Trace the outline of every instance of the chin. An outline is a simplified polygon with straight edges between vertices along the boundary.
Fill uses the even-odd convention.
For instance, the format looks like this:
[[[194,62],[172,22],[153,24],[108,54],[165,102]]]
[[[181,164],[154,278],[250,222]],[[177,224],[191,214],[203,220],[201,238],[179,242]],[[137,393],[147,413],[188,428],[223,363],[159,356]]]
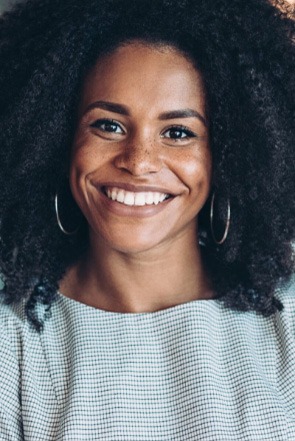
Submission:
[[[133,230],[133,234],[111,235],[104,236],[103,239],[108,248],[118,252],[129,254],[134,254],[143,252],[148,251],[156,247],[166,239],[163,237],[156,237],[155,234],[150,235],[148,234],[136,234]]]
[[[135,240],[128,242],[124,241],[116,242],[109,244],[113,250],[126,254],[136,254],[146,252],[155,248],[160,244],[156,242],[146,241]]]

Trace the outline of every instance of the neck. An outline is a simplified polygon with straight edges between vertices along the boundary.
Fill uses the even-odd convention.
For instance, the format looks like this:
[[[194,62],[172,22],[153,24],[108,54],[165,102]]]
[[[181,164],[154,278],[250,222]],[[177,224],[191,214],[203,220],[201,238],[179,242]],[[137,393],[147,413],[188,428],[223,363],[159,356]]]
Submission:
[[[85,259],[72,268],[62,282],[60,288],[64,294],[81,302],[97,308],[117,312],[151,312],[163,309],[193,300],[212,298],[212,292],[202,263],[201,254],[195,232],[194,237],[188,234],[179,238],[171,244],[162,245],[155,249],[137,253],[126,253],[115,250],[102,241],[96,241],[95,246],[91,247]]]

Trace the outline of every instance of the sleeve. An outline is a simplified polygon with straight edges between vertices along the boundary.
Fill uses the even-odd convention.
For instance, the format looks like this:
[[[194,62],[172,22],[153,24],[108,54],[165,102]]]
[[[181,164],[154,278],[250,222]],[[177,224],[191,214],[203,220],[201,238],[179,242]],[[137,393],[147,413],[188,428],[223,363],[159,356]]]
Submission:
[[[0,441],[23,441],[22,428],[20,394],[20,378],[19,363],[17,357],[17,352],[15,345],[13,336],[10,331],[9,320],[4,318],[0,313]]]

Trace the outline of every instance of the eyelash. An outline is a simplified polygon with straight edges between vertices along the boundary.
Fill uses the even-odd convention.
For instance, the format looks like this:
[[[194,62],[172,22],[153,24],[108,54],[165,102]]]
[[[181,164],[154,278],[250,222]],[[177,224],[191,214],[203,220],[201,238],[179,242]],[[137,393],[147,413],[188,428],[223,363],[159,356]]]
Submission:
[[[100,129],[103,124],[116,125],[116,126],[121,128],[122,132],[123,130],[120,125],[115,120],[109,119],[100,119],[95,121],[89,125],[94,128]],[[104,132],[108,132],[109,131],[104,130],[106,131]],[[113,133],[115,132],[110,132],[108,133]]]
[[[197,138],[197,135],[193,132],[187,127],[182,125],[172,125],[164,131],[162,135],[160,136],[164,138],[164,134],[168,132],[173,130],[185,133],[186,137],[174,138],[169,138],[176,142],[180,140],[184,140],[190,138]],[[116,120],[108,119],[99,119],[89,125],[94,128],[101,129],[102,124],[114,125],[118,127],[120,127],[123,133],[125,133],[120,124],[115,121]],[[103,130],[104,132],[118,134],[115,132],[105,130]]]
[[[177,141],[183,139],[183,140],[189,138],[197,138],[197,135],[187,127],[182,125],[173,125],[166,129],[164,133],[168,132],[173,130],[185,133],[186,136],[182,138],[170,138],[173,139],[175,141]]]

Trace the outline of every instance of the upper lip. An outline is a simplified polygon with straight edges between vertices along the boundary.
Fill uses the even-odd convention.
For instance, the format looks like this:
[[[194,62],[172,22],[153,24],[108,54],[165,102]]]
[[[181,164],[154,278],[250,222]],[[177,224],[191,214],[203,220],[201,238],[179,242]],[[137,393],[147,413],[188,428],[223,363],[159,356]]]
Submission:
[[[157,192],[167,194],[168,194],[174,197],[175,193],[171,192],[171,190],[164,187],[151,186],[147,185],[136,185],[128,183],[116,182],[106,182],[102,183],[98,183],[100,184],[93,183],[94,187],[98,187],[101,189],[108,187],[109,188],[114,188],[114,187],[122,189],[128,191],[136,193],[137,192]]]

